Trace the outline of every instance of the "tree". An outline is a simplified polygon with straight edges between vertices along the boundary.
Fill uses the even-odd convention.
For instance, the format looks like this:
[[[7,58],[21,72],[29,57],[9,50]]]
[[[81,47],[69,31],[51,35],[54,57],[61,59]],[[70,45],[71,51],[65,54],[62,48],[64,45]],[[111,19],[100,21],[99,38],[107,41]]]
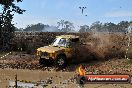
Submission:
[[[58,27],[59,29],[59,27],[64,28],[64,22],[66,21],[62,20],[58,22],[57,21]]]
[[[15,31],[23,31],[23,28],[19,28],[15,27]]]
[[[118,31],[117,28],[116,24],[109,22],[111,23],[104,23],[103,27],[102,25],[102,30],[106,32],[117,32]]]
[[[99,21],[97,21],[91,24],[93,25],[90,26],[90,30],[95,31],[101,31],[102,29],[102,23]]]
[[[91,31],[90,30],[88,25],[82,25],[84,26],[80,26],[80,28],[79,32],[82,32],[80,33],[85,32]]]
[[[123,31],[125,32],[126,30],[124,29],[129,28],[127,27],[131,24],[127,21],[121,21],[121,22],[117,24],[118,30]]]
[[[56,23],[58,23],[58,30],[59,28],[61,32],[69,32],[73,31],[74,28],[73,23],[72,23],[68,21],[61,20],[61,21]]]
[[[131,26],[132,22],[132,21],[130,21],[129,23]]]
[[[3,50],[8,50],[10,47],[11,40],[13,36],[15,28],[13,23],[12,25],[12,21],[14,14],[15,13],[22,14],[24,14],[22,13],[26,11],[21,9],[13,3],[15,3],[15,1],[18,3],[18,2],[22,2],[22,0],[5,0],[1,0],[0,3],[1,9],[2,7],[2,12],[0,12],[0,42],[1,40],[0,44],[0,48]]]
[[[49,25],[45,25],[41,23],[36,24],[29,25],[22,31],[43,31],[44,29],[49,27]]]

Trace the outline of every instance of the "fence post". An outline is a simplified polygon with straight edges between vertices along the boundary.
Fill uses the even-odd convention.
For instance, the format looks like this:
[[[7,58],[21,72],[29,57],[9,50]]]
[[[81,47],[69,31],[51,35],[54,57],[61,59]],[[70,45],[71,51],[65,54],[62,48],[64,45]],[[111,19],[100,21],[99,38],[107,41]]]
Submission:
[[[15,76],[15,88],[17,88],[17,73]]]

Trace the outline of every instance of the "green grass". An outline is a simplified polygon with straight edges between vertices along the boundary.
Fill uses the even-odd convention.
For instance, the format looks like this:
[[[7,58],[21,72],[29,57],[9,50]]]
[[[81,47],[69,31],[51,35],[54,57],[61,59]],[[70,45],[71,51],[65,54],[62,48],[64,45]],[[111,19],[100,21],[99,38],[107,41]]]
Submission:
[[[2,56],[6,54],[8,52],[0,52],[0,56]]]
[[[8,53],[10,52],[0,52],[0,57],[1,57],[7,54]]]
[[[132,64],[132,59],[131,60],[130,58],[129,63]]]

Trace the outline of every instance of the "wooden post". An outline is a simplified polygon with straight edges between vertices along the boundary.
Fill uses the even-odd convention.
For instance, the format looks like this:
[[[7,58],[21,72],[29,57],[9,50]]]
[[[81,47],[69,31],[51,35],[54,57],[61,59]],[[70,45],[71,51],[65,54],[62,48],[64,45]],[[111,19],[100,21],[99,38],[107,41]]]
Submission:
[[[17,88],[17,73],[15,76],[15,88]]]

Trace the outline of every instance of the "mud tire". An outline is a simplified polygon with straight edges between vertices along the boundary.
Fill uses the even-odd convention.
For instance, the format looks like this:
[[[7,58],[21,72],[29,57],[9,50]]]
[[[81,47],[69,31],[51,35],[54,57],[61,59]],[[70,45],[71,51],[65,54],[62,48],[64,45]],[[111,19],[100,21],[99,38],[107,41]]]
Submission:
[[[84,85],[86,82],[86,78],[83,76],[79,76],[77,79],[77,83],[81,85]]]
[[[44,58],[40,58],[39,61],[39,63],[40,65],[44,65],[46,60]]]
[[[66,55],[65,57],[65,55],[59,55],[56,60],[55,63],[56,66],[62,69],[63,67],[64,69],[67,65]]]

